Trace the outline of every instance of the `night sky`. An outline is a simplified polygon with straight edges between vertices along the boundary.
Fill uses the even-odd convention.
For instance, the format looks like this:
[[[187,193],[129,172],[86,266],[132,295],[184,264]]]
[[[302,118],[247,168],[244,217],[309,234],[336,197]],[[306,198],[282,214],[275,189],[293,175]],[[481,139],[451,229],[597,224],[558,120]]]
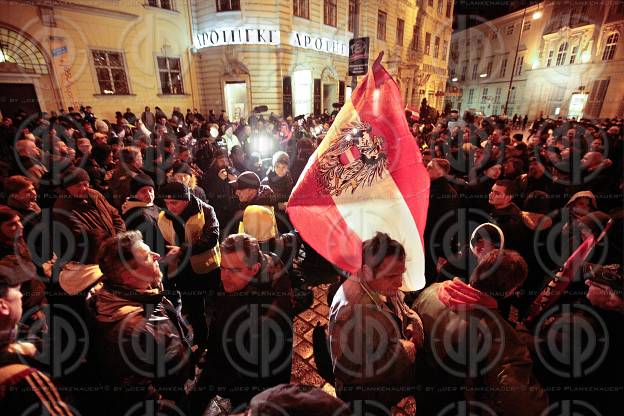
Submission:
[[[530,3],[535,3],[538,1],[516,0],[455,0],[455,10],[454,8],[455,17],[453,27],[457,30],[461,30],[475,25],[480,23],[484,20],[489,20],[504,15],[520,8],[526,6]]]

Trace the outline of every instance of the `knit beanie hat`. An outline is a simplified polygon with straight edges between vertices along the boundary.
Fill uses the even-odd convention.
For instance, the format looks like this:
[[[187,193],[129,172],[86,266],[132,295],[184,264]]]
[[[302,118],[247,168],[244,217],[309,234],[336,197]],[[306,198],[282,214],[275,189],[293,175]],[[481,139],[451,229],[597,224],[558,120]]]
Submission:
[[[159,197],[163,199],[181,200],[190,201],[190,193],[189,189],[185,184],[178,182],[171,182],[166,184],[161,187],[159,193]]]
[[[155,188],[155,184],[151,177],[145,174],[139,174],[131,178],[130,185],[130,189],[131,195],[135,195],[140,189],[146,186],[150,187]]]

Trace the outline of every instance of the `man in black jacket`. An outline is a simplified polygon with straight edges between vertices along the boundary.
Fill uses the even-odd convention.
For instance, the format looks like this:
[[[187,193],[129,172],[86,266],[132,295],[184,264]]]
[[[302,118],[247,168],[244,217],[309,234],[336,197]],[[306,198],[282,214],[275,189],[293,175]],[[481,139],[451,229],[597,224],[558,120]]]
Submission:
[[[94,326],[91,356],[94,360],[98,376],[109,386],[110,396],[101,402],[102,414],[125,414],[134,406],[143,406],[145,410],[140,413],[148,413],[148,408],[159,408],[163,401],[172,401],[181,409],[185,408],[184,382],[193,377],[189,331],[179,313],[162,292],[162,276],[158,263],[159,256],[144,243],[138,231],[130,231],[105,240],[99,251],[99,267],[104,275],[102,287],[95,288],[89,302]]]
[[[515,183],[509,180],[498,180],[492,187],[488,200],[491,207],[490,214],[490,220],[501,228],[506,240],[506,247],[510,249],[519,251],[523,255],[528,254],[528,248],[527,241],[529,241],[528,230],[524,224],[522,217],[521,211],[512,201],[515,195]]]

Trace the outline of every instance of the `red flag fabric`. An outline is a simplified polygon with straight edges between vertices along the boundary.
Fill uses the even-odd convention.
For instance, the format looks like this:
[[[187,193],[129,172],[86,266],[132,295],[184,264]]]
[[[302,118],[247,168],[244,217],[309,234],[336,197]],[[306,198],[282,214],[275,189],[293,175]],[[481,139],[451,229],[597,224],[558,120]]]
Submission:
[[[382,53],[355,90],[350,100],[344,105],[327,134],[308,162],[289,199],[287,211],[292,222],[306,242],[332,263],[348,272],[355,272],[361,268],[362,242],[374,236],[376,232],[384,232],[403,244],[407,252],[406,269],[402,290],[417,290],[425,286],[423,232],[425,227],[429,196],[429,178],[422,161],[422,157],[405,118],[404,106],[398,86],[381,64]]]

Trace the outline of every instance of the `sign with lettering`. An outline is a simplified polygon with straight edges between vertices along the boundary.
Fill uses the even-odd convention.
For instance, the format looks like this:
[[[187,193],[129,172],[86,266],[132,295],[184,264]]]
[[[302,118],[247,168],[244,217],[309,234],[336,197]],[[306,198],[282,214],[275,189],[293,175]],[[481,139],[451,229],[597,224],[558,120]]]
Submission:
[[[321,52],[334,54],[342,56],[349,56],[347,44],[340,41],[311,35],[299,32],[293,32],[291,35],[291,45],[297,47],[315,50]]]
[[[349,45],[349,68],[348,66],[349,76],[354,76],[365,75],[368,69],[369,53],[369,37],[364,37],[360,38],[355,38],[350,40]]]
[[[226,45],[243,44],[280,45],[280,31],[275,29],[261,28],[224,28],[198,32],[195,33],[194,40],[196,49]]]

